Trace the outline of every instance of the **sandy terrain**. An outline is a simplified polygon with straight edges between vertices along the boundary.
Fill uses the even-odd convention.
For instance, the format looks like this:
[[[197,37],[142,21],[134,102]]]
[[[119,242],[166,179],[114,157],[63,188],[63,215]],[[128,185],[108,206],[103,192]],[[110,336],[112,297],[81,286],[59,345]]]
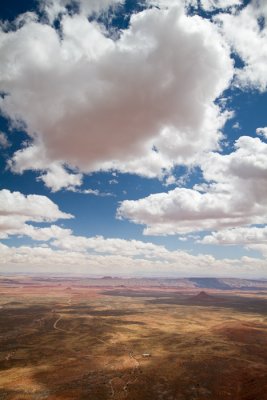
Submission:
[[[71,285],[70,281],[50,284],[40,281],[30,282],[23,277],[0,284],[0,400],[15,400],[44,399],[59,400],[63,399],[166,400],[267,400],[267,295],[265,291],[243,291],[188,287],[130,287],[102,286],[88,287]]]

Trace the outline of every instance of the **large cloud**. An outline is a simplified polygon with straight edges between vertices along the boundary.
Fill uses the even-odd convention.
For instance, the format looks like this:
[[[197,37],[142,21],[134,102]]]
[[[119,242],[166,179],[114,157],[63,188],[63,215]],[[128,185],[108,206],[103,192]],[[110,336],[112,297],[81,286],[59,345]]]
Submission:
[[[142,199],[134,201],[127,200],[122,202],[118,210],[118,217],[127,218],[136,223],[148,225],[143,233],[153,235],[165,235],[198,231],[222,229],[228,227],[237,227],[241,225],[260,224],[267,224],[267,145],[258,138],[246,137],[239,137],[236,143],[236,149],[233,153],[226,155],[218,153],[209,153],[201,161],[203,176],[206,182],[202,185],[196,185],[193,189],[177,188],[167,193],[154,194]]]
[[[0,101],[1,109],[14,121],[25,123],[27,131],[34,141],[31,151],[26,148],[14,156],[13,169],[20,172],[28,168],[46,170],[51,162],[62,165],[66,163],[83,171],[115,168],[148,176],[160,176],[163,169],[169,169],[176,163],[191,163],[197,152],[217,148],[220,137],[220,130],[229,114],[223,112],[214,102],[228,86],[233,72],[228,50],[216,28],[211,22],[198,16],[186,16],[181,6],[163,10],[154,8],[133,15],[129,28],[121,32],[120,38],[114,40],[108,36],[103,27],[95,22],[91,22],[82,14],[64,15],[61,20],[61,37],[53,27],[28,18],[24,25],[15,31],[0,33],[0,52],[1,56],[0,77],[1,90],[9,94]],[[62,184],[66,187],[81,183],[80,177],[73,175]],[[57,190],[50,171],[44,178],[46,184]],[[37,161],[33,153],[42,153]]]

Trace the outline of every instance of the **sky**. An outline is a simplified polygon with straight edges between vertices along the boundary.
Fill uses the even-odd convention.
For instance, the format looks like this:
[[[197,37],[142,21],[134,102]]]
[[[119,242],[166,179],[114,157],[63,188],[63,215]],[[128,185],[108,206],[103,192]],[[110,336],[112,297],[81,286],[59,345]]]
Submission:
[[[0,274],[21,273],[84,274],[90,276],[190,277],[201,276],[267,279],[267,2],[263,0],[11,0],[0,3]]]

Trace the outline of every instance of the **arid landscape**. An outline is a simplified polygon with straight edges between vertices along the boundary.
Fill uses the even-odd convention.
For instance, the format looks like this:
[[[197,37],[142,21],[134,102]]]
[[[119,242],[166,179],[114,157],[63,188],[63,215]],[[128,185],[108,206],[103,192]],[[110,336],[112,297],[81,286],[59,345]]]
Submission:
[[[169,280],[129,280],[105,278],[101,279],[48,278],[38,277],[1,277],[0,341],[1,347],[0,400],[52,399],[128,400],[218,400],[222,399],[249,400],[267,400],[267,282],[211,279]]]
[[[1,0],[0,8],[0,400],[267,400],[267,0]]]

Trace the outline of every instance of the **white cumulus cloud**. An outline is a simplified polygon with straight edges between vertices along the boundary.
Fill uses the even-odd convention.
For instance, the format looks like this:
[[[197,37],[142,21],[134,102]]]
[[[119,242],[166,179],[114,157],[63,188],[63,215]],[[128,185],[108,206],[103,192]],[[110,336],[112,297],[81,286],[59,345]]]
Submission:
[[[42,172],[37,179],[42,180],[47,187],[51,189],[52,193],[63,189],[70,190],[74,190],[77,186],[81,186],[83,181],[81,173],[74,173],[67,171],[62,162],[50,162],[45,153],[45,149],[38,145],[31,145],[27,147],[16,151],[12,158],[8,163],[12,171],[21,174],[26,170],[42,171]]]
[[[126,218],[136,223],[147,225],[143,233],[151,235],[168,235],[178,233],[186,233],[198,231],[215,230],[246,225],[267,223],[267,144],[258,138],[247,137],[243,136],[236,141],[236,150],[228,155],[223,155],[219,153],[209,153],[201,160],[201,167],[206,184],[196,185],[193,189],[177,188],[166,193],[153,194],[145,198],[137,200],[124,200],[119,207],[117,214],[119,218]]]
[[[210,235],[205,236],[200,242],[206,244],[219,244],[230,245],[241,244],[245,245],[256,244],[267,244],[267,226],[263,227],[241,227],[224,230],[218,232],[214,232]]]
[[[72,218],[72,215],[61,211],[55,203],[45,196],[37,195],[25,195],[19,192],[12,192],[6,189],[0,190],[0,233],[1,237],[6,237],[10,234],[18,234],[31,236],[38,233],[38,229],[31,228],[25,224],[27,222],[52,222],[61,219],[67,219]],[[28,231],[31,229],[32,235]],[[44,234],[45,230],[41,233]]]
[[[244,67],[238,68],[236,72],[236,82],[239,86],[247,88],[255,88],[263,92],[267,89],[267,76],[266,72],[267,56],[267,27],[265,22],[267,17],[267,4],[265,0],[251,0],[248,5],[237,12],[232,14],[222,13],[214,19],[220,23],[222,31],[233,50],[237,53],[244,63]]]
[[[30,19],[13,32],[0,31],[0,89],[9,95],[1,98],[0,105],[2,111],[18,124],[24,123],[27,131],[34,143],[16,153],[11,164],[14,172],[28,169],[48,169],[47,174],[40,174],[45,183],[54,190],[80,184],[81,175],[60,172],[55,175],[55,170],[67,165],[85,172],[111,168],[151,177],[158,177],[178,163],[191,163],[199,152],[217,148],[221,137],[220,131],[229,115],[214,102],[230,84],[233,70],[228,47],[213,23],[198,16],[186,16],[182,5],[165,9],[149,9],[132,15],[129,28],[121,31],[120,37],[115,40],[109,37],[102,26],[95,21],[89,21],[83,13],[72,15],[64,14],[61,19],[61,37],[52,26]],[[55,162],[55,167],[47,168]]]
[[[241,227],[213,232],[209,235],[204,236],[203,239],[197,242],[204,244],[227,245],[242,245],[249,249],[256,250],[260,252],[265,258],[267,255],[267,226],[261,227],[249,226],[251,227]]]

